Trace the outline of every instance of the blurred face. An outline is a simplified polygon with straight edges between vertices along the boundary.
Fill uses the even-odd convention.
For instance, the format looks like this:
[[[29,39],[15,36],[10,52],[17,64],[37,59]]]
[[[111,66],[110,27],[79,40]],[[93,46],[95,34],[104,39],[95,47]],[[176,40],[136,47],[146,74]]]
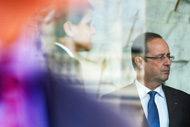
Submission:
[[[95,30],[91,24],[91,13],[89,10],[84,16],[82,19],[78,24],[74,25],[73,34],[74,34],[72,38],[75,43],[79,46],[87,50],[90,50],[91,48],[91,39],[93,34],[95,34]]]
[[[157,57],[164,56],[167,58],[165,60],[155,59],[148,59],[147,57],[147,62],[145,62],[144,71],[145,81],[148,82],[155,82],[161,84],[167,80],[169,76],[170,71],[170,67],[171,63],[169,59],[165,56],[171,55],[170,54],[169,48],[167,44],[164,40],[160,38],[157,38],[152,40],[147,43],[148,53],[145,55],[148,57]]]

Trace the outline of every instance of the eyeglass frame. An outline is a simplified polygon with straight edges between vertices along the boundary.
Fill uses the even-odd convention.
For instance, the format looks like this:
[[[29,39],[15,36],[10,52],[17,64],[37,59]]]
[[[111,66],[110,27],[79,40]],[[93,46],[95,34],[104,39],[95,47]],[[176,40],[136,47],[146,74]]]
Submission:
[[[167,55],[167,56],[162,55],[158,57],[151,57],[145,56],[145,58],[152,59],[156,59],[161,61],[165,61],[167,57],[170,61],[174,61],[175,57],[176,56],[171,55]]]

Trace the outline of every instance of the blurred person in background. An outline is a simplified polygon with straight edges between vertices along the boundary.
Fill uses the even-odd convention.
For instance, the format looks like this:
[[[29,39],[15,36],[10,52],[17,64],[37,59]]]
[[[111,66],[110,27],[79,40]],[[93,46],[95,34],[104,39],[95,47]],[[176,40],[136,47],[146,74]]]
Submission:
[[[44,19],[41,29],[42,33],[41,40],[41,48],[43,52],[43,55],[47,61],[49,69],[53,72],[54,72],[55,77],[58,73],[58,75],[63,75],[63,77],[68,77],[64,79],[71,81],[74,87],[84,88],[80,64],[76,57],[75,57],[78,52],[84,50],[90,50],[91,48],[91,38],[92,36],[95,32],[94,28],[91,25],[91,7],[90,3],[86,2],[82,6],[78,6],[79,2],[79,1],[70,0],[69,2],[73,4],[68,4],[67,8],[62,8],[62,6],[60,5],[53,7],[49,11],[47,15]],[[45,35],[49,29],[51,34],[47,35]],[[52,38],[49,37],[52,36]]]
[[[39,33],[34,16],[39,8],[41,9],[50,4],[48,0],[35,0],[31,1],[25,0],[16,0],[18,1],[10,0],[2,0],[0,6],[0,19],[3,19],[1,24],[0,37],[0,92],[0,126],[3,127],[77,127],[124,127],[128,125],[118,116],[111,112],[106,108],[87,98],[79,91],[70,87],[71,82],[61,75],[54,76],[55,73],[46,67],[46,59],[39,61],[38,56],[38,52],[35,47],[36,39]],[[67,5],[67,0],[63,0],[61,2],[64,9]],[[42,69],[40,64],[44,65]]]

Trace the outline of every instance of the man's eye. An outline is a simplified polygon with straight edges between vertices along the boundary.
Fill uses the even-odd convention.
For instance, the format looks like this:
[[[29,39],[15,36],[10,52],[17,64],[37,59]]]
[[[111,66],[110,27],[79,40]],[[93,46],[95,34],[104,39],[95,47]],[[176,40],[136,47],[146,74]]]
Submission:
[[[91,24],[91,22],[88,22],[87,25],[90,26]]]
[[[89,25],[93,24],[92,23],[92,20],[90,20],[86,23]]]
[[[164,55],[162,55],[161,54],[160,59],[165,59]]]

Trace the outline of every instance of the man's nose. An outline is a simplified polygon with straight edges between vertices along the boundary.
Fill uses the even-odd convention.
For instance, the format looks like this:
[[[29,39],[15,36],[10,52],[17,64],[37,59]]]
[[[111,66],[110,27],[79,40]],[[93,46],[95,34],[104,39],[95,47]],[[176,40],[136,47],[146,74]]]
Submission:
[[[92,33],[94,35],[96,32],[95,28],[91,25],[90,27],[91,31],[91,35]]]
[[[164,64],[165,65],[170,66],[171,65],[171,61],[170,58],[166,57]]]

